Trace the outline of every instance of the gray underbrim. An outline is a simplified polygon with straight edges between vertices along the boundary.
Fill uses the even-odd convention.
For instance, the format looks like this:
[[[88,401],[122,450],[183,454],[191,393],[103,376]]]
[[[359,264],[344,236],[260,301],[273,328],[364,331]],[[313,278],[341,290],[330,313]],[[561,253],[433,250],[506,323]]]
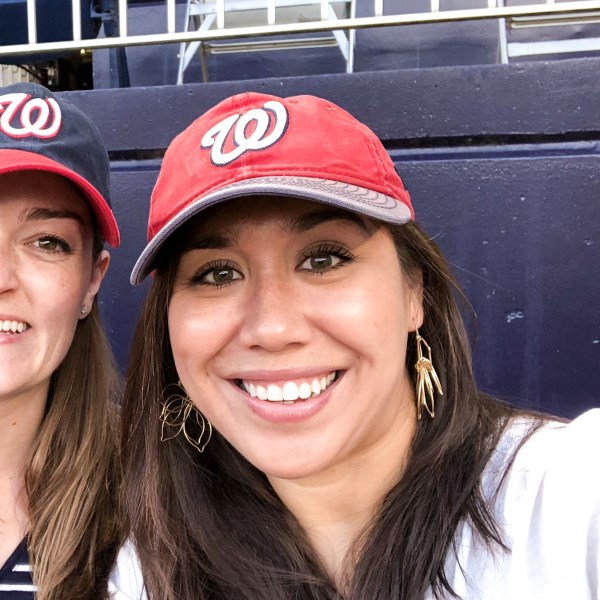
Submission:
[[[191,218],[208,208],[225,201],[245,196],[272,195],[291,197],[315,201],[343,208],[391,224],[403,224],[411,220],[411,210],[401,201],[384,194],[353,185],[337,181],[304,177],[274,176],[245,180],[225,186],[214,192],[199,198],[190,204],[163,227],[148,244],[137,261],[132,271],[130,280],[133,285],[139,285],[153,269],[153,264],[159,251],[172,234]]]

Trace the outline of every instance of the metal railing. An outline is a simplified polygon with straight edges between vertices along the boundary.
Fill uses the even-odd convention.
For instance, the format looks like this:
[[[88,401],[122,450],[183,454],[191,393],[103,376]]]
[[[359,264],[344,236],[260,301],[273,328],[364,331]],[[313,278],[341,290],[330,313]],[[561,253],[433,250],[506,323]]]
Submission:
[[[176,0],[165,0],[166,9],[165,32],[128,36],[127,19],[128,5],[127,0],[115,0],[119,16],[117,36],[107,38],[82,39],[80,0],[72,0],[73,28],[71,41],[37,43],[36,0],[27,0],[28,43],[0,47],[0,64],[3,56],[11,56],[85,49],[91,49],[214,40],[229,38],[242,38],[325,31],[359,29],[380,27],[491,19],[502,20],[528,17],[550,19],[575,17],[586,18],[587,14],[600,10],[600,0],[558,1],[549,0],[518,6],[505,6],[504,0],[482,0],[482,8],[444,10],[439,0],[431,0],[429,11],[406,14],[384,14],[384,0],[372,0],[372,15],[332,20],[327,19],[329,0],[322,0],[321,19],[317,21],[277,24],[277,10],[278,0],[265,0],[269,23],[259,26],[228,28],[224,26],[227,9],[227,0],[214,0],[217,24],[216,29],[193,31],[176,31]]]

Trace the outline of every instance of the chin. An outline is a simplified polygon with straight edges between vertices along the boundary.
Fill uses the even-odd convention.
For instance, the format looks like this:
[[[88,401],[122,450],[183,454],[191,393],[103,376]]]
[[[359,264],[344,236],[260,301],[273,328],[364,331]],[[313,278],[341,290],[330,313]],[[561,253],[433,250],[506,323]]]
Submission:
[[[259,461],[253,462],[254,466],[264,473],[269,478],[274,478],[286,480],[297,480],[306,478],[317,475],[323,472],[328,467],[321,461],[307,461],[305,457],[302,461],[295,460]]]

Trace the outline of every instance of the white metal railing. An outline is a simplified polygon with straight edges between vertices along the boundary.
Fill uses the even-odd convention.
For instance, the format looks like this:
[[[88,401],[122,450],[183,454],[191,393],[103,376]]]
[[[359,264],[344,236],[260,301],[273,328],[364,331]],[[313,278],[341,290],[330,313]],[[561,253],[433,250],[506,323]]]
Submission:
[[[67,41],[38,43],[36,39],[36,0],[26,0],[28,20],[28,43],[8,46],[0,46],[0,64],[3,56],[25,55],[33,53],[116,47],[217,40],[227,38],[242,38],[324,31],[357,29],[378,27],[489,19],[511,19],[525,17],[571,17],[600,10],[600,0],[564,1],[547,0],[519,6],[504,6],[504,0],[481,0],[482,8],[444,10],[439,0],[430,0],[430,11],[407,14],[384,14],[384,0],[372,0],[372,12],[370,16],[352,17],[333,20],[328,17],[328,7],[330,0],[322,0],[321,20],[306,22],[278,24],[276,17],[278,0],[266,0],[268,23],[259,26],[224,28],[227,0],[214,0],[218,26],[214,29],[195,31],[176,31],[176,0],[166,0],[166,20],[164,33],[128,35],[127,0],[115,0],[120,16],[117,36],[108,38],[82,39],[79,0],[72,0],[73,26],[72,39]]]

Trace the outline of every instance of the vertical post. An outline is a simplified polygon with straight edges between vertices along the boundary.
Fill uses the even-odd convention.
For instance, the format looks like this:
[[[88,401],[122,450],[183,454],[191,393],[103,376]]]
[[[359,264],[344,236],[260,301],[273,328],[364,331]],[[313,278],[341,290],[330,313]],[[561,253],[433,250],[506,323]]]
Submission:
[[[128,17],[127,0],[119,0],[118,4],[119,10],[119,37],[127,37],[128,31]]]
[[[223,29],[224,27],[224,22],[225,4],[224,0],[217,0],[217,28],[219,29]]]
[[[321,16],[320,14],[321,21],[325,21],[328,20],[329,16],[329,11],[328,9],[329,5],[328,0],[321,0]]]
[[[431,0],[431,12],[439,12],[440,8],[440,0]]]
[[[176,31],[176,9],[175,0],[167,0],[167,32],[170,34],[174,34]]]
[[[81,27],[81,5],[80,0],[72,0],[72,33],[74,41],[80,41],[82,36]]]
[[[268,24],[270,25],[274,25],[276,21],[276,7],[275,0],[268,0],[267,5],[267,14]]]
[[[506,18],[502,18],[498,20],[499,30],[499,52],[500,62],[503,64],[508,64],[508,47],[506,27]],[[497,0],[498,7],[503,9],[504,5],[504,0]]]
[[[374,0],[374,16],[379,17],[383,15],[383,0]]]
[[[27,0],[27,13],[28,35],[28,44],[37,44],[37,34],[36,11],[36,0]]]

